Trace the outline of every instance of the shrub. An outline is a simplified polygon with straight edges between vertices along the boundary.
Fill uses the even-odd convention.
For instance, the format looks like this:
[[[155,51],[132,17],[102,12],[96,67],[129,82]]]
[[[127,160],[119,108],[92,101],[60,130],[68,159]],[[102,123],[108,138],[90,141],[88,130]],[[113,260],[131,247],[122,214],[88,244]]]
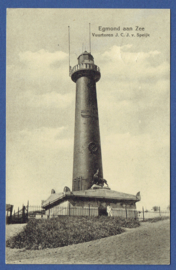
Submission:
[[[126,227],[130,228],[139,226],[141,224],[139,222],[133,219],[126,219],[119,217],[82,217],[62,216],[59,217],[46,220],[30,220],[25,227],[22,232],[6,241],[6,246],[12,248],[17,248],[36,249],[53,248],[65,246],[94,240],[122,233],[125,230],[119,227]]]
[[[158,216],[160,217],[149,218],[142,221],[143,222],[152,222],[150,223],[157,222],[163,220],[170,219],[170,217],[166,216],[161,217],[163,216]]]

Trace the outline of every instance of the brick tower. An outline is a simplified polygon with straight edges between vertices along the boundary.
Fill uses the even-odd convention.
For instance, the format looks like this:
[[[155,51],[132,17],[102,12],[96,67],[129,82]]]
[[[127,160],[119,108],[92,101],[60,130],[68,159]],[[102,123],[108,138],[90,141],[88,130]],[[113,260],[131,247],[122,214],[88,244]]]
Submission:
[[[70,68],[70,74],[71,78],[76,84],[76,91],[75,114],[75,121],[74,144],[74,151],[73,170],[72,191],[85,190],[90,189],[92,185],[93,181],[93,176],[99,168],[99,176],[103,179],[102,160],[101,153],[100,134],[99,127],[98,108],[97,103],[96,84],[99,80],[101,75],[99,67],[94,64],[94,60],[93,56],[89,53],[85,51],[78,58],[78,64],[72,68]]]

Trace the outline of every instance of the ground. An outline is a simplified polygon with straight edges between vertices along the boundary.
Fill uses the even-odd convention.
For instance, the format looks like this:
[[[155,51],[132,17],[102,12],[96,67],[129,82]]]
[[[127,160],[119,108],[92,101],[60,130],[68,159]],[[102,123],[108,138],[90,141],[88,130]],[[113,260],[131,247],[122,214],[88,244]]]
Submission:
[[[6,225],[6,240],[7,240],[11,237],[19,233],[23,228],[26,224],[26,223],[22,224],[14,224]]]
[[[143,223],[142,222],[140,227],[132,229],[126,229],[125,227],[126,232],[121,234],[93,241],[54,249],[36,250],[13,249],[7,248],[6,251],[6,263],[9,264],[170,264],[170,220],[164,220],[154,223],[147,222]],[[8,239],[11,231],[11,236],[19,231],[23,225],[8,225],[7,226],[6,234]],[[19,226],[19,229],[16,228]]]

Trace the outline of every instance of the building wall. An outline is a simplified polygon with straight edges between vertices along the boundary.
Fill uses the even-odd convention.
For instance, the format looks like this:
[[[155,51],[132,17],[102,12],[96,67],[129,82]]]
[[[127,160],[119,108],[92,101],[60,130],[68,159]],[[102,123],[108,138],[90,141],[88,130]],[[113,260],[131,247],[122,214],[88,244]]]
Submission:
[[[51,210],[46,210],[46,215],[50,217],[57,216],[65,215],[76,216],[98,216],[99,214],[99,207],[102,207],[106,209],[109,204],[112,210],[112,216],[119,216],[127,218],[136,218],[137,216],[136,205],[135,203],[131,204],[126,204],[118,202],[116,203],[110,203],[98,201],[81,201],[75,202],[71,201],[66,203],[66,202],[62,205],[56,206],[50,209]]]
[[[115,202],[117,203],[107,202],[103,202],[99,200],[95,201],[88,201],[90,200],[84,201],[80,201],[82,200],[75,202],[70,200],[70,204],[73,206],[90,207],[88,206],[93,207],[99,207],[101,204],[103,207],[107,207],[109,205],[112,207],[110,208],[125,209],[136,209],[136,205],[135,201],[134,203],[128,202],[130,203]]]

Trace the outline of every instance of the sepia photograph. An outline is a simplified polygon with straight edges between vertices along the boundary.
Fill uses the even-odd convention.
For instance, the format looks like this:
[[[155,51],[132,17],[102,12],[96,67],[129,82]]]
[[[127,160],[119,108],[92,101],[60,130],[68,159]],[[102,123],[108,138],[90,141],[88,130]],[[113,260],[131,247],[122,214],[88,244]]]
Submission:
[[[170,265],[170,259],[170,9],[111,9],[9,8],[6,11],[6,184],[6,264],[90,264],[133,265]]]

